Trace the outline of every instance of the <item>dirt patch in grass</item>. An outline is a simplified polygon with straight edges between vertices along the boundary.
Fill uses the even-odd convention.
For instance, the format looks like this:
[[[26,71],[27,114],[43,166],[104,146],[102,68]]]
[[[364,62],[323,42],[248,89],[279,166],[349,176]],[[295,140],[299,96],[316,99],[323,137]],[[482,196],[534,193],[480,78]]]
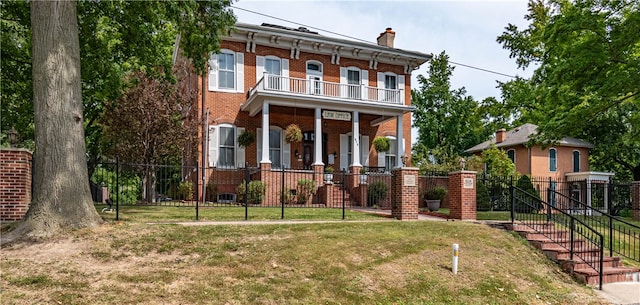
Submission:
[[[334,224],[186,227],[170,225],[120,224],[112,223],[93,229],[70,231],[46,242],[16,244],[0,250],[0,298],[3,304],[132,304],[400,304],[606,304],[591,289],[577,284],[568,276],[512,234],[482,225],[457,222],[409,222],[353,223],[346,222]],[[452,275],[450,268],[452,242],[461,244],[459,275]]]

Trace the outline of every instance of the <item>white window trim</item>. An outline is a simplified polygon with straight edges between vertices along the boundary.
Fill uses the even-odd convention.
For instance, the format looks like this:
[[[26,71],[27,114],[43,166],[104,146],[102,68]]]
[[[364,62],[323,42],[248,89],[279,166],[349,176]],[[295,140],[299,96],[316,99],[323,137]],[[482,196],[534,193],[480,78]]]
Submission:
[[[396,90],[399,90],[400,99],[400,103],[403,104],[405,103],[404,91],[405,83],[405,75],[401,74],[397,74],[392,72],[378,72],[377,76],[378,76],[377,84],[379,89],[386,89],[386,76],[394,76],[396,80]],[[378,94],[378,100],[383,101],[387,100],[385,94]]]
[[[233,55],[234,63],[234,84],[233,88],[220,88],[219,85],[220,78],[219,73],[218,54],[213,53],[210,55],[208,76],[209,80],[208,86],[209,91],[239,93],[244,92],[244,53],[240,52],[235,52],[228,49],[221,49],[219,54],[229,54]]]
[[[240,133],[241,133],[246,129],[230,124],[222,124],[218,125],[209,125],[209,153],[207,157],[209,162],[209,167],[215,167],[219,169],[230,169],[243,168],[246,157],[245,148],[239,145],[237,139]],[[234,155],[233,166],[229,166],[219,167],[219,158],[221,149],[220,140],[221,140],[220,133],[220,127],[229,128],[233,128],[234,132]]]
[[[550,148],[549,151],[548,155],[549,167],[548,166],[549,172],[557,172],[558,166],[558,152],[556,148]],[[554,170],[551,169],[551,159],[552,161],[551,155],[551,151],[554,151],[555,156],[554,159],[555,159]]]
[[[280,131],[280,151],[281,165],[286,168],[290,168],[291,164],[291,145],[284,140],[284,129],[274,125],[269,126],[269,131]],[[260,157],[262,152],[262,129],[258,127],[257,132],[257,156]],[[273,169],[281,169],[281,167],[274,165],[273,160],[269,160],[272,162]]]

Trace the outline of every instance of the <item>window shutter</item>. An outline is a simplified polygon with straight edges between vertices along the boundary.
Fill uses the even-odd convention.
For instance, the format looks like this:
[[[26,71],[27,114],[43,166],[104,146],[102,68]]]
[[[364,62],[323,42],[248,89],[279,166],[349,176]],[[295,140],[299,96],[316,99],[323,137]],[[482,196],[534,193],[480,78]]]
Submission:
[[[284,168],[290,168],[291,166],[291,152],[290,154],[291,148],[291,144],[283,140],[282,153],[282,164]],[[283,134],[282,139],[284,139],[284,135]]]
[[[217,88],[217,84],[218,62],[218,58],[217,54],[212,54],[209,61],[208,85],[209,91],[215,91]]]
[[[290,91],[290,82],[288,78],[289,76],[289,60],[287,59],[283,59],[281,60],[282,68],[282,77],[284,77],[283,82],[284,82],[282,87],[284,91]]]
[[[257,128],[256,131],[257,139],[256,144],[257,142],[257,158],[256,158],[258,166],[259,166],[261,161],[262,161],[262,130],[261,128]]]
[[[398,78],[398,89],[400,89],[399,94],[400,94],[399,101],[400,103],[404,105],[405,103],[405,76],[403,75],[399,75]]]
[[[244,91],[244,54],[240,52],[236,52],[236,71],[237,69],[236,78],[236,91],[239,92],[243,93]]]
[[[344,134],[340,134],[340,169],[347,171],[349,166],[348,161],[348,144],[349,146],[348,139],[348,135]]]
[[[340,92],[340,96],[342,97],[346,97],[348,96],[348,92],[349,90],[347,85],[346,87],[347,81],[347,68],[345,67],[340,67],[340,84],[341,84],[340,88],[341,88]]]
[[[209,150],[208,159],[209,167],[215,167],[217,163],[218,159],[218,130],[217,126],[211,126],[213,125],[209,126],[209,144],[208,142]]]
[[[361,73],[362,80],[361,83],[363,84],[362,89],[362,93],[361,95],[363,100],[367,100],[368,98],[368,92],[367,88],[369,85],[369,81],[368,70],[362,70]]]
[[[369,136],[361,136],[360,148],[361,150],[361,164],[364,166],[369,166]]]
[[[256,56],[256,83],[262,79],[264,75],[265,56]]]
[[[378,72],[377,75],[377,85],[378,89],[377,92],[377,96],[376,100],[380,101],[384,100],[385,94],[383,93],[383,89],[385,89],[385,82],[384,84],[385,78],[384,80],[385,76],[384,73]]]
[[[238,145],[237,141],[237,137],[236,138],[236,167],[239,168],[243,168],[245,167],[245,163],[246,157],[245,158],[246,151],[245,153],[246,148],[243,146]],[[238,136],[245,132],[245,128],[242,128],[238,127],[237,130],[237,135]]]
[[[378,152],[378,162],[377,166],[380,167],[385,167],[385,163],[386,153],[384,152]]]

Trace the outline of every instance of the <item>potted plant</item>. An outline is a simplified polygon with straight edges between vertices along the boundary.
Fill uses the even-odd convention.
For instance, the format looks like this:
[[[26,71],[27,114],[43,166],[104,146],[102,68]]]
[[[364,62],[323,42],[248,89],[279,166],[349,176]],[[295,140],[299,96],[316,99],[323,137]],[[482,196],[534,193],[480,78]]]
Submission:
[[[431,189],[426,191],[424,195],[425,202],[429,211],[433,212],[438,210],[440,206],[441,202],[447,194],[447,189],[443,187],[435,187]]]
[[[329,183],[332,182],[333,178],[333,174],[334,170],[333,167],[329,166],[327,166],[324,171],[324,179],[325,183]]]
[[[374,149],[378,152],[385,152],[389,151],[391,143],[390,139],[386,137],[376,137],[373,141]]]
[[[366,184],[367,182],[367,172],[365,167],[362,167],[360,170],[360,184]]]
[[[246,147],[250,145],[255,142],[256,138],[255,134],[249,131],[246,131],[245,129],[245,131],[241,133],[238,137],[238,145],[243,146],[241,147]]]
[[[291,123],[293,124],[288,125],[285,130],[285,141],[288,143],[296,142],[300,142],[301,141],[303,137],[302,132],[299,126],[295,124]]]

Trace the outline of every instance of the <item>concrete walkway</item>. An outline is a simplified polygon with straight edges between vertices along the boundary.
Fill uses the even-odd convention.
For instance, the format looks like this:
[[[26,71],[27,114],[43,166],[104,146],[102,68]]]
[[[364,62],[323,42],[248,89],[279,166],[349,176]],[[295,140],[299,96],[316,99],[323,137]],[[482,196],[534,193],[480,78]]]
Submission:
[[[605,300],[616,305],[640,305],[640,282],[624,282],[618,283],[603,284],[603,290],[593,289]],[[285,224],[307,224],[330,223],[344,223],[344,220],[277,220],[257,221],[251,220],[249,221],[209,221],[187,222],[180,222],[175,224],[190,226],[223,225],[262,225]],[[351,209],[351,210],[360,212],[377,214],[382,215],[391,215],[391,211],[378,209],[366,208]],[[419,214],[418,221],[446,221],[448,220],[438,217]],[[349,220],[348,223],[383,222],[393,222],[397,220],[390,219],[372,220]]]

